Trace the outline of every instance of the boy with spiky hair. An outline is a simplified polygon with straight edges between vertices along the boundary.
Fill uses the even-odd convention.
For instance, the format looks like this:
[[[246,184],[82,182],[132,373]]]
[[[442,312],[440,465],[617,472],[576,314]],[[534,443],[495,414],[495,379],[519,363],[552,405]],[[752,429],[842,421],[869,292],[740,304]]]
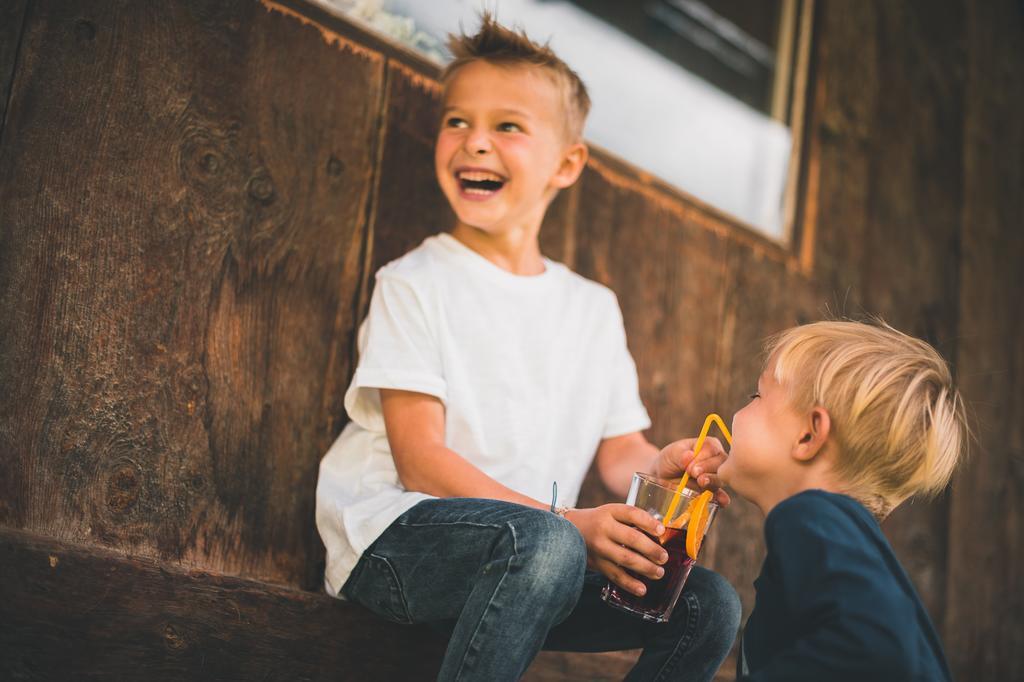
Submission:
[[[581,135],[589,102],[583,82],[550,49],[485,17],[477,35],[452,38],[455,60],[444,73],[443,115],[434,150],[437,179],[457,218],[453,230],[432,237],[378,272],[369,314],[360,331],[360,360],[344,402],[351,421],[322,461],[317,492],[317,524],[327,549],[326,589],[332,594],[361,603],[380,615],[402,623],[428,623],[451,635],[439,677],[444,680],[517,680],[541,648],[581,651],[645,649],[628,679],[710,680],[731,647],[739,622],[739,601],[728,583],[710,571],[694,567],[671,623],[651,624],[601,603],[600,591],[607,580],[640,595],[645,585],[627,572],[660,578],[668,554],[652,537],[663,532],[657,519],[624,503],[588,509],[571,509],[592,461],[606,487],[624,498],[634,470],[676,479],[686,470],[706,485],[725,455],[718,441],[708,440],[699,465],[693,465],[692,440],[678,441],[659,451],[641,434],[651,423],[639,398],[636,368],[629,353],[617,300],[611,291],[540,255],[538,234],[546,209],[559,190],[574,184],[588,159]],[[554,481],[563,497],[546,503]]]
[[[739,672],[743,681],[934,681],[951,679],[940,641],[915,590],[877,524],[912,494],[940,492],[948,483],[963,450],[967,431],[964,408],[945,362],[928,344],[881,324],[830,320],[789,329],[768,342],[768,361],[749,404],[734,416],[731,454],[717,475],[736,492],[757,505],[765,514],[766,559],[756,584],[756,603],[744,632]]]

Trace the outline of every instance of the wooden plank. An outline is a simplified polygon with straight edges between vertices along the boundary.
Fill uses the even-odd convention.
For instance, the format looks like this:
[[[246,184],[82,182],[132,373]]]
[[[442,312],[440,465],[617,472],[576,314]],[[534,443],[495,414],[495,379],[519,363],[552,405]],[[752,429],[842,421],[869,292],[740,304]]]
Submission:
[[[70,545],[16,531],[0,530],[0,623],[0,677],[6,680],[120,679],[173,680],[429,680],[435,678],[446,644],[427,627],[400,626],[377,618],[359,606],[317,594],[241,579],[178,569],[146,559],[126,558],[113,552]]]
[[[968,460],[956,476],[952,492],[944,640],[956,680],[1024,680],[1024,572],[1024,387],[1024,327],[1019,299],[1024,288],[1024,234],[1020,231],[1024,216],[1024,158],[1024,121],[1019,114],[1024,107],[1024,62],[1021,55],[1024,33],[1019,3],[1003,0],[989,3],[966,3],[966,48],[965,133],[963,143],[963,193],[959,307],[960,327],[956,366],[959,385],[970,410],[975,437]]]
[[[639,179],[626,176],[598,161],[592,161],[582,178],[575,230],[577,271],[611,288],[619,297],[630,347],[638,366],[641,393],[654,424],[650,434],[652,442],[665,443],[698,430],[706,413],[714,406],[715,333],[720,329],[726,235],[701,223],[700,213]]]
[[[820,168],[819,190],[813,200],[819,202],[809,260],[822,304],[819,314],[847,315],[859,312],[862,280],[860,265],[865,258],[864,239],[868,221],[867,210],[870,175],[868,144],[872,134],[870,122],[876,99],[875,85],[880,67],[875,49],[874,10],[871,3],[817,3],[814,72],[815,111],[808,134],[817,146]]]
[[[802,275],[795,263],[782,264],[747,244],[732,241],[728,246],[721,326],[716,335],[718,352],[715,376],[715,405],[726,420],[747,403],[763,367],[763,348],[766,337],[781,330],[817,317],[818,300],[812,282]],[[744,623],[753,608],[755,599],[753,584],[760,572],[766,551],[763,538],[763,516],[757,506],[735,496],[733,503],[720,514],[702,549],[702,563],[727,578],[737,591],[742,602]],[[731,678],[736,668],[735,649],[721,668]]]
[[[329,0],[257,0],[263,5],[273,11],[282,12],[304,23],[315,27],[328,40],[340,38],[349,43],[359,45],[390,60],[395,60],[418,73],[425,75],[436,80],[441,70],[440,66],[411,47],[392,39],[387,35],[356,20],[338,4],[331,4]]]
[[[958,286],[959,208],[961,203],[963,87],[963,8],[960,4],[878,3],[875,27],[879,58],[886,66],[878,71],[876,108],[867,123],[877,132],[870,146],[871,169],[867,227],[861,264],[863,305],[868,312],[880,314],[896,328],[929,341],[948,359],[955,359],[958,330],[957,292]],[[882,526],[935,621],[942,622],[945,603],[948,509],[945,496],[932,501],[910,501],[896,510]]]
[[[47,0],[35,3],[26,29],[0,162],[0,378],[0,448],[7,454],[0,464],[0,523],[72,541],[89,541],[135,554],[281,583],[318,585],[312,494],[319,458],[343,423],[341,407],[360,271],[384,66],[382,57],[343,39],[328,41],[316,28],[251,1],[160,4]]]
[[[426,237],[452,228],[454,217],[437,183],[434,168],[433,147],[440,116],[440,87],[435,79],[396,61],[389,59],[387,73],[387,92],[384,129],[379,167],[379,184],[372,229],[372,250],[370,254],[370,274],[374,273],[382,266],[418,245]]]
[[[27,0],[0,0],[0,140],[2,142],[5,117],[15,71],[18,51],[20,44],[27,4]]]
[[[578,182],[572,186],[559,192],[547,210],[539,236],[540,240],[541,252],[547,257],[564,264],[571,268],[575,269],[576,247],[576,225],[581,183]]]

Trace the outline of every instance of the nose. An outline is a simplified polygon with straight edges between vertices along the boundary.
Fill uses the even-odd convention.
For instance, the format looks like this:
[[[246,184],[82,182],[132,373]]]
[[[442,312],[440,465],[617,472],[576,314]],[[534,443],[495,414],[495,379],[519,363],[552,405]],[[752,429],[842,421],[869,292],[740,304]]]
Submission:
[[[469,154],[475,156],[485,155],[492,150],[492,146],[489,134],[485,129],[477,128],[473,128],[465,138],[465,151]]]

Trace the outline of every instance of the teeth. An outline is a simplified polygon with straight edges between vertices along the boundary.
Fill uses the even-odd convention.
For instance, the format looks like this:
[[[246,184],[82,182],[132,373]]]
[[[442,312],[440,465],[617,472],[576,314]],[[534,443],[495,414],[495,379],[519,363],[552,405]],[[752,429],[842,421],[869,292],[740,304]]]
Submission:
[[[457,173],[458,179],[477,182],[484,181],[489,181],[504,182],[504,179],[500,176],[496,174],[484,171],[465,171]]]
[[[462,191],[467,194],[480,195],[487,195],[494,194],[494,190],[489,190],[474,188],[466,188]]]

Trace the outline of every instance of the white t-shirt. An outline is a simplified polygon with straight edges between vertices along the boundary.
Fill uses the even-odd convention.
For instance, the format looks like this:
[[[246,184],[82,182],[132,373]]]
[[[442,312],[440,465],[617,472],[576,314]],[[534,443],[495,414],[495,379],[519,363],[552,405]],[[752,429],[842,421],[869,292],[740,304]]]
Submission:
[[[316,522],[327,550],[326,589],[336,596],[364,550],[401,514],[429,495],[403,489],[389,447],[379,400],[379,388],[410,390],[438,397],[445,405],[445,445],[503,485],[539,500],[549,501],[553,482],[558,482],[559,504],[572,505],[601,439],[644,430],[651,422],[639,396],[636,368],[627,347],[620,309],[613,291],[572,272],[564,265],[545,259],[545,272],[536,276],[518,276],[501,269],[447,234],[438,234],[378,271],[369,313],[359,331],[359,364],[344,400],[350,421],[322,460],[317,489]]]

